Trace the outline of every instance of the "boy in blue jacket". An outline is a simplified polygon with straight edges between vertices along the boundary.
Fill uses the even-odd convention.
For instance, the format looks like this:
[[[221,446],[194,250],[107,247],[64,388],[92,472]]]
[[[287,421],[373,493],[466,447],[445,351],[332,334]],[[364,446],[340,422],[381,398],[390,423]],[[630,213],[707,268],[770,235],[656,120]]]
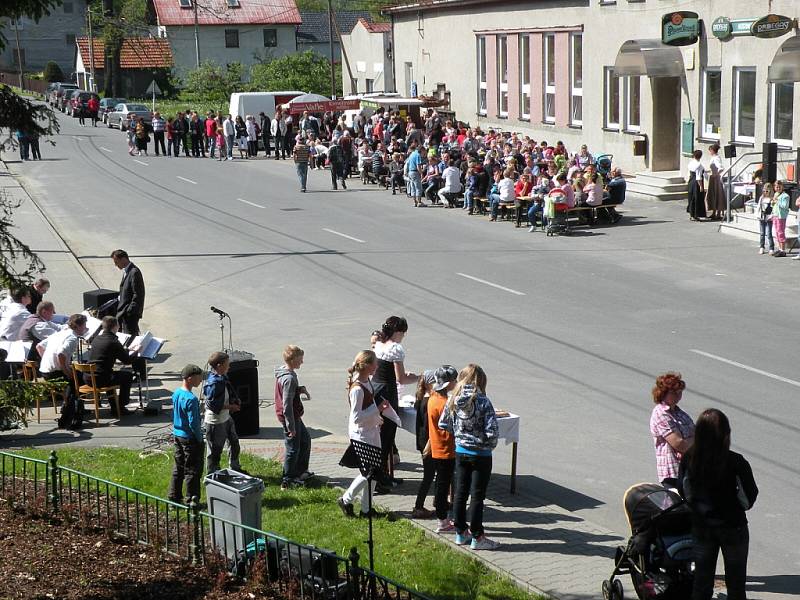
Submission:
[[[191,390],[202,382],[202,368],[193,364],[186,364],[181,373],[183,382],[181,387],[174,392],[172,397],[173,411],[174,467],[167,497],[172,501],[179,503],[183,503],[183,486],[185,482],[187,501],[193,497],[200,498],[200,481],[202,473],[203,444],[199,400]]]

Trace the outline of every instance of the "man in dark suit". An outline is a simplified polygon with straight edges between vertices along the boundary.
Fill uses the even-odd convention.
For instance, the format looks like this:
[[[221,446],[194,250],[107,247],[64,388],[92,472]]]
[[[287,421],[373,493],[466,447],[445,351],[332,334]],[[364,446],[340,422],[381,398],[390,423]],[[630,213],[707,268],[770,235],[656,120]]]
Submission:
[[[120,412],[127,415],[129,411],[124,407],[129,403],[133,374],[128,371],[114,371],[114,365],[116,361],[126,364],[133,364],[135,368],[141,369],[143,360],[139,359],[136,350],[128,351],[121,343],[116,336],[119,326],[117,318],[111,316],[107,316],[102,319],[102,332],[93,340],[88,362],[95,364],[96,384],[101,387],[116,385],[120,385],[119,394]],[[91,382],[89,373],[84,373],[84,380],[87,385]],[[112,404],[112,411],[116,409]]]
[[[138,323],[142,316],[145,297],[145,287],[141,272],[136,265],[131,262],[126,251],[118,249],[112,252],[111,257],[116,267],[123,271],[123,276],[120,287],[117,311],[117,316],[122,332],[133,335],[139,335]]]

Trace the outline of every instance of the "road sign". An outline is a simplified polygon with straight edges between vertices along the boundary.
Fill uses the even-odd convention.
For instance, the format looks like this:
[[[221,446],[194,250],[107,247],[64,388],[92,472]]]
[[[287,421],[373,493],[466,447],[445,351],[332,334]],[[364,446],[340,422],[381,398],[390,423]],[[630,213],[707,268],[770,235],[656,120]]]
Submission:
[[[156,95],[160,95],[161,91],[158,85],[155,80],[152,80],[145,93],[149,95],[151,94]]]

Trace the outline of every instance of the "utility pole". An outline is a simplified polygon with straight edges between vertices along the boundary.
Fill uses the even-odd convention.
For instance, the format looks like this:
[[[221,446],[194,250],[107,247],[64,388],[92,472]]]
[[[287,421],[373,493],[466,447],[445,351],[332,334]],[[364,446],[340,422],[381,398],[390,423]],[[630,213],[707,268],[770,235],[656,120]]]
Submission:
[[[329,30],[330,67],[331,89],[331,100],[336,96],[335,69],[334,40],[334,29],[333,24],[334,20],[331,0],[327,0],[328,8]]]
[[[93,92],[96,92],[96,86],[95,69],[93,47],[93,41],[92,18],[90,7],[87,5],[88,28],[89,40],[89,58],[90,62],[91,84],[88,89]]]
[[[196,64],[196,68],[200,68],[200,52],[199,39],[198,16],[198,6],[197,4],[198,0],[192,0],[192,3],[194,15],[194,34],[195,44]]]
[[[19,87],[22,91],[23,87],[23,58],[21,52],[19,33],[19,28],[21,16],[17,16],[15,20],[15,31],[16,45],[17,55],[18,69]]]

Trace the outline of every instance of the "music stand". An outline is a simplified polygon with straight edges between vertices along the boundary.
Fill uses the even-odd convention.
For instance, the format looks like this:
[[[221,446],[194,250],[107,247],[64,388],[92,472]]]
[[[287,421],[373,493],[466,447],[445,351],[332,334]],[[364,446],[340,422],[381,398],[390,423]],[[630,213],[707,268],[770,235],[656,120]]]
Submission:
[[[376,474],[381,473],[381,448],[356,440],[351,440],[351,444],[359,461],[360,465],[359,469],[362,475],[367,478],[368,508],[369,538],[367,542],[369,553],[369,559],[370,571],[374,572],[374,562],[373,521],[372,494],[372,482]],[[374,578],[370,578],[374,586]]]

